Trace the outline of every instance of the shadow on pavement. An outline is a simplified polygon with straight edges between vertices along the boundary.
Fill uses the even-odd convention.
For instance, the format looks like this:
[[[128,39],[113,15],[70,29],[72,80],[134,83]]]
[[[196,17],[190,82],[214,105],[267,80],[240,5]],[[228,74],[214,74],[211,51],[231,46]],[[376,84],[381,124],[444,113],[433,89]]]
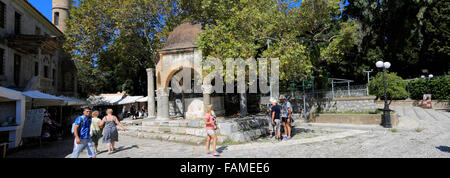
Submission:
[[[438,149],[443,152],[445,152],[450,153],[450,147],[446,146],[438,146],[440,147],[435,147]]]
[[[64,158],[72,153],[73,149],[73,138],[67,138],[65,139],[60,141],[56,141],[48,143],[42,145],[42,147],[37,146],[29,147],[25,147],[19,148],[13,152],[7,154],[7,158]]]
[[[136,145],[134,145],[124,148],[124,146],[120,146],[118,149],[117,147],[113,153],[121,152],[122,151],[131,149],[136,148],[140,148]]]
[[[222,146],[216,149],[216,151],[220,153],[221,153],[225,150],[227,150],[228,146]]]

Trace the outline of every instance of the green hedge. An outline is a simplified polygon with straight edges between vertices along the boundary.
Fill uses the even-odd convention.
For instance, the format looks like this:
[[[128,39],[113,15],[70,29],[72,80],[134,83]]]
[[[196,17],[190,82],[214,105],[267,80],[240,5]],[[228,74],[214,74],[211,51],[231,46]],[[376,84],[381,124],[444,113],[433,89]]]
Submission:
[[[408,94],[406,90],[407,82],[405,81],[400,77],[395,74],[397,73],[386,73],[386,91],[388,99],[396,100],[400,100],[408,98]],[[369,90],[371,95],[375,95],[379,98],[384,99],[384,91],[383,76],[383,72],[379,72],[369,83]]]
[[[450,77],[437,77],[429,80],[427,86],[427,80],[423,79],[414,80],[409,82],[407,87],[410,94],[410,97],[413,99],[419,100],[423,99],[423,94],[426,94],[431,93],[432,95],[432,99],[445,100],[449,100],[450,98]]]

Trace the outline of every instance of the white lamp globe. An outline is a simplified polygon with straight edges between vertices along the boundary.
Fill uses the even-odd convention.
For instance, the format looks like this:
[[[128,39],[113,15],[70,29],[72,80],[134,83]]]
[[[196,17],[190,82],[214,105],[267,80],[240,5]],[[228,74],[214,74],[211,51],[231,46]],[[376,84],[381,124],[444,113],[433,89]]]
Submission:
[[[423,75],[420,76],[422,77],[420,78],[425,79],[425,76]]]
[[[429,74],[429,78],[433,78],[433,75],[431,74]]]
[[[381,68],[385,65],[384,64],[382,61],[378,61],[377,63],[376,61],[376,67]]]
[[[385,62],[384,65],[385,68],[388,69],[390,68],[391,64],[389,62]]]

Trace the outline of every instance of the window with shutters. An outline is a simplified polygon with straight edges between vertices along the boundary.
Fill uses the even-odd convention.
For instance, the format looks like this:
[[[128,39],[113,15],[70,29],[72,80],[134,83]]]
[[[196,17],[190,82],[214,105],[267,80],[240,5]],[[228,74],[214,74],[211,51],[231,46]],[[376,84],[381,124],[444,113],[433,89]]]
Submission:
[[[16,12],[15,15],[15,27],[14,25],[15,29],[14,30],[15,34],[21,34],[21,21],[22,15]]]

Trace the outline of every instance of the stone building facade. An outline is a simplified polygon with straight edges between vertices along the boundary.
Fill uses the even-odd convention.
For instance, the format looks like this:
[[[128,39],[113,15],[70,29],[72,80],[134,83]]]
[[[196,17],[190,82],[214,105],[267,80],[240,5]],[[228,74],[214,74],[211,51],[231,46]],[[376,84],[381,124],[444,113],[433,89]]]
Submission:
[[[44,93],[77,97],[77,87],[76,68],[69,55],[63,52],[62,48],[62,44],[66,27],[64,20],[69,17],[69,11],[72,0],[53,0],[53,23],[44,16],[26,0],[0,0],[0,86],[22,91],[38,90]]]

